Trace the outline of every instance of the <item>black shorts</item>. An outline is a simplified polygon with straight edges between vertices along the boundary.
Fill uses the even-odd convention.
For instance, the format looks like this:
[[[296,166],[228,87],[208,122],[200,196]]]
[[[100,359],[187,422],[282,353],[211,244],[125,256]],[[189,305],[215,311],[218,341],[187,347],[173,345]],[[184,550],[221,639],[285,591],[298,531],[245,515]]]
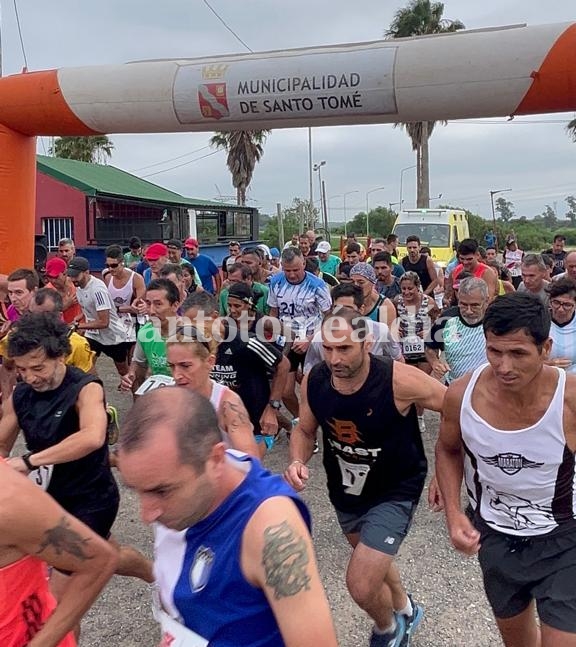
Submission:
[[[135,342],[124,342],[114,345],[106,345],[90,337],[86,337],[92,351],[94,351],[98,358],[102,353],[111,358],[114,362],[119,363],[126,362],[128,359],[129,352]]]
[[[306,353],[297,353],[291,349],[287,352],[286,356],[290,363],[290,372],[297,372],[299,368],[303,371],[305,361]]]
[[[576,528],[571,523],[569,528],[561,529],[543,536],[523,538],[492,531],[483,524],[478,524],[482,533],[481,547],[479,553],[479,560],[483,575],[486,595],[496,617],[500,619],[511,618],[522,613],[534,599],[541,622],[560,631],[576,634]]]
[[[115,521],[119,507],[119,499],[116,499],[115,503],[104,509],[93,511],[74,510],[69,512],[101,537],[105,539],[109,538],[111,534],[111,529]]]

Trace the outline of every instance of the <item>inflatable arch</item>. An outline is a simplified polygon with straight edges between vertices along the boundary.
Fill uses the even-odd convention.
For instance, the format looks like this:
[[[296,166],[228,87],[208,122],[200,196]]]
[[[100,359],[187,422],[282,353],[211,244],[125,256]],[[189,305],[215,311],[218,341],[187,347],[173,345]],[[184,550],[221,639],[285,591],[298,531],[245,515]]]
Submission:
[[[146,61],[126,64],[62,69],[19,74],[0,79],[0,240],[4,241],[0,272],[33,264],[35,189],[35,136],[50,136],[278,128],[523,115],[576,110],[576,22],[528,27],[523,25],[414,38],[195,59]]]

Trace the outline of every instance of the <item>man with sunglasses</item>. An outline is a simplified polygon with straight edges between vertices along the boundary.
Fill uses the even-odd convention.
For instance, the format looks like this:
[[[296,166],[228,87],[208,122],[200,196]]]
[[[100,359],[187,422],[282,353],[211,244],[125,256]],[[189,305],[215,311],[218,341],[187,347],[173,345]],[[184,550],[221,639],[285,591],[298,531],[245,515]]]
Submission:
[[[91,348],[98,356],[103,353],[112,359],[120,376],[124,376],[128,371],[128,354],[131,345],[126,341],[127,331],[119,315],[105,283],[101,280],[91,275],[89,261],[85,258],[76,255],[69,264],[67,272],[77,290],[77,297],[83,313],[84,320],[76,319],[76,329],[84,332]]]
[[[132,270],[125,267],[122,249],[119,245],[111,245],[105,251],[107,272],[103,277],[118,313],[126,329],[126,341],[133,345],[136,341],[137,325],[137,318],[138,312],[136,307],[132,305],[135,300],[144,298],[146,289],[143,277]]]

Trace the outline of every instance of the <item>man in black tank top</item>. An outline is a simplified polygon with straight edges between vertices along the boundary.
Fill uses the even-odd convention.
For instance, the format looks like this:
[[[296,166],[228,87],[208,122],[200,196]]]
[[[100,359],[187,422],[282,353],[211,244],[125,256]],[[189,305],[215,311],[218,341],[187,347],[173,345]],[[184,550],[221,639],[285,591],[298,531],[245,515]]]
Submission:
[[[291,462],[284,475],[297,491],[304,488],[309,476],[306,463],[312,456],[317,427],[322,429],[324,450],[323,463],[326,471],[329,495],[342,529],[354,550],[347,572],[348,588],[354,600],[376,622],[369,646],[408,645],[411,633],[422,619],[423,611],[399,585],[399,575],[393,559],[406,535],[426,478],[427,465],[417,419],[416,404],[435,411],[441,410],[445,387],[413,367],[369,355],[366,320],[349,307],[334,310],[323,322],[322,333],[325,361],[316,365],[304,379],[301,391],[300,420],[292,435],[290,445]]]
[[[424,293],[431,296],[438,282],[437,272],[432,259],[428,256],[421,254],[421,242],[418,236],[411,235],[406,238],[406,247],[409,255],[401,259],[402,265],[406,272],[411,271],[415,272],[419,276]]]
[[[0,422],[0,455],[5,457],[9,455],[18,434],[18,429],[22,429],[28,450],[23,456],[10,458],[7,462],[18,471],[33,478],[68,512],[80,520],[102,537],[108,538],[118,510],[119,500],[118,487],[110,469],[106,439],[107,422],[102,384],[98,377],[66,365],[65,360],[69,353],[68,326],[53,313],[31,313],[20,319],[9,339],[8,350],[22,379],[3,407],[3,416]],[[120,559],[117,572],[137,576],[149,582],[153,581],[151,563],[132,548],[120,547]],[[58,587],[66,585],[62,581],[54,587],[58,598]]]

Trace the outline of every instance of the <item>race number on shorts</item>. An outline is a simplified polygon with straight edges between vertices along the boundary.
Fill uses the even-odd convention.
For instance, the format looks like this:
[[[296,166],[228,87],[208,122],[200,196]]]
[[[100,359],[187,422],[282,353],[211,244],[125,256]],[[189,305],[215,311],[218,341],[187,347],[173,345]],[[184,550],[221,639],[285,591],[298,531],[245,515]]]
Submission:
[[[42,489],[45,491],[47,490],[53,473],[54,465],[45,465],[37,468],[32,471],[28,474],[28,478]]]

